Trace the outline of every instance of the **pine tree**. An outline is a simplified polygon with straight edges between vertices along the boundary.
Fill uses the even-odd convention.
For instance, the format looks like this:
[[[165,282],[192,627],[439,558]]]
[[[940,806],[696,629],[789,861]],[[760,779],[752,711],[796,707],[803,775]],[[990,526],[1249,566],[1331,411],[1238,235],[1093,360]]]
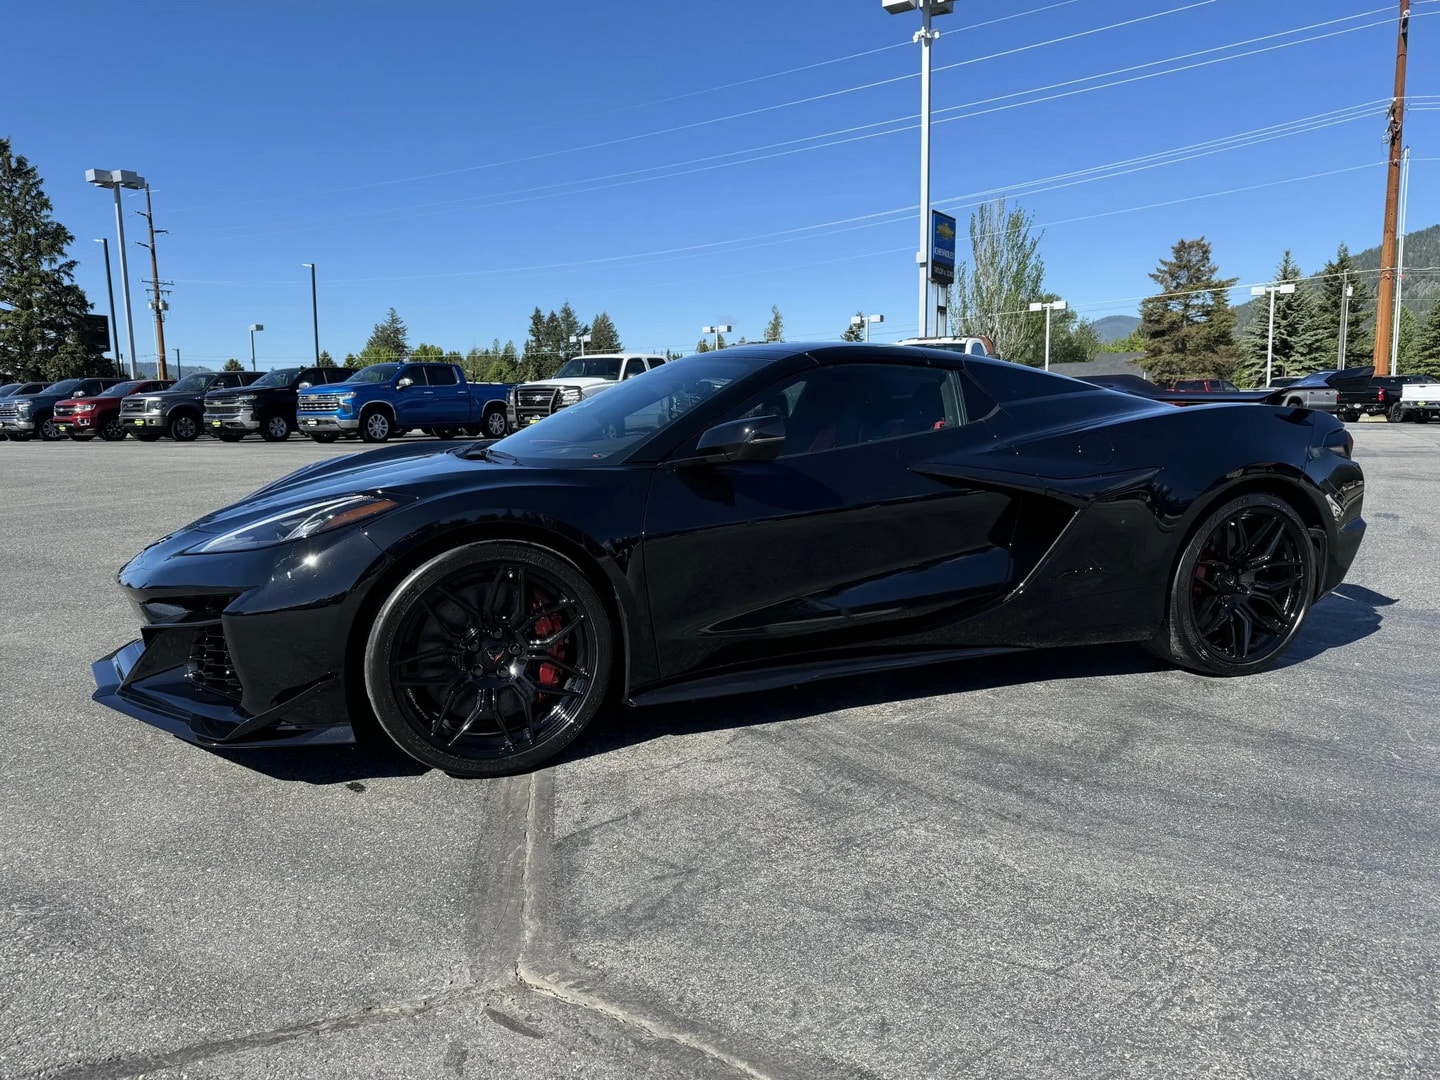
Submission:
[[[326,351],[322,349],[316,366],[323,368],[333,368],[337,366],[332,356]]]
[[[51,219],[52,204],[44,192],[37,170],[22,156],[13,155],[9,139],[0,139],[0,379],[36,380],[109,373],[110,367],[99,349],[87,343],[83,322],[91,306],[82,290],[72,281],[76,262],[67,257],[66,249],[75,238],[66,228]]]
[[[1033,217],[1017,207],[1007,212],[1005,199],[981,205],[971,217],[969,228],[973,262],[957,264],[948,304],[955,333],[963,335],[985,335],[991,339],[1001,357],[1033,356],[1036,337],[1043,338],[1043,327],[1028,313],[1028,304],[1043,292],[1044,265],[1038,253],[1039,236],[1031,236]]]
[[[237,358],[229,358],[226,362],[222,370],[227,371],[244,371],[244,366]]]
[[[1417,373],[1420,369],[1421,352],[1420,347],[1421,332],[1418,320],[1412,309],[1403,306],[1400,313],[1398,342],[1396,351],[1395,372],[1402,374]]]
[[[1171,259],[1162,259],[1152,277],[1162,292],[1141,302],[1141,330],[1145,338],[1145,354],[1138,363],[1155,381],[1165,383],[1188,377],[1232,377],[1237,362],[1233,338],[1235,315],[1228,302],[1228,291],[1238,279],[1219,279],[1209,242],[1202,237],[1194,240],[1181,239],[1173,246]]]
[[[702,338],[698,340],[697,345],[694,351],[697,354],[706,353],[712,350],[708,339],[702,337]]]
[[[623,349],[622,341],[613,322],[606,312],[602,311],[593,318],[589,331],[592,339],[588,349],[600,353],[617,352]]]
[[[1319,316],[1317,297],[1303,280],[1303,274],[1287,249],[1276,271],[1275,282],[1295,284],[1295,290],[1290,293],[1276,293],[1274,297],[1274,332],[1272,357],[1269,312],[1270,297],[1265,295],[1264,319],[1257,317],[1247,329],[1243,346],[1243,357],[1236,373],[1238,383],[1249,386],[1266,386],[1268,373],[1270,378],[1297,376],[1335,366],[1336,359]]]
[[[1323,367],[1368,365],[1373,358],[1373,301],[1369,287],[1359,273],[1346,245],[1342,243],[1338,247],[1336,256],[1323,266],[1319,279],[1316,317],[1317,323],[1323,328],[1329,357]],[[1348,305],[1346,349],[1343,365],[1338,354],[1340,315],[1347,286],[1351,291]]]
[[[387,313],[386,319],[375,326],[370,337],[360,355],[361,366],[379,363],[404,361],[409,354],[408,329],[392,306]]]
[[[1417,337],[1412,372],[1436,376],[1440,376],[1440,299],[1432,305],[1429,317]]]
[[[862,320],[861,324],[853,321],[848,325],[842,335],[841,340],[847,342],[862,342],[864,339],[864,324],[863,326],[864,315],[862,311],[857,310],[856,317]]]
[[[763,341],[768,343],[775,342],[782,342],[784,332],[783,319],[777,305],[772,305],[772,315],[764,330]]]
[[[348,369],[358,369],[367,365],[355,354],[350,353],[345,356],[342,366]]]

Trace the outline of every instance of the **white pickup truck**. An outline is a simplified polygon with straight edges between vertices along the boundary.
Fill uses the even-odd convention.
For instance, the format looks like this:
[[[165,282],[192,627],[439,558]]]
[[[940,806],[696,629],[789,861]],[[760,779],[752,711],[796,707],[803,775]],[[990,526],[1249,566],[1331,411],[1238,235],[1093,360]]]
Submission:
[[[1414,420],[1423,424],[1434,418],[1440,419],[1440,380],[1430,380],[1423,382],[1407,382],[1401,388],[1400,400],[1392,410],[1391,419],[1398,421]]]
[[[614,353],[575,357],[567,361],[552,378],[519,384],[509,391],[507,403],[507,429],[512,432],[592,396],[624,380],[636,377],[666,362],[662,355],[631,353]]]

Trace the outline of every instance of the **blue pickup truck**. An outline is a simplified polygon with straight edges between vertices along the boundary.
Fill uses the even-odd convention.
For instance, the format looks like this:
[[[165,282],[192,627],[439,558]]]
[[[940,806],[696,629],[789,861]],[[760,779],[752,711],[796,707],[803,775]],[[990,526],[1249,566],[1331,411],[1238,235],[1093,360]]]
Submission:
[[[310,387],[300,391],[297,402],[297,421],[300,432],[319,442],[333,442],[341,436],[379,443],[410,430],[421,429],[443,439],[462,433],[496,438],[505,435],[507,384],[478,384],[468,382],[459,366],[443,363],[381,363],[362,368],[343,383]]]

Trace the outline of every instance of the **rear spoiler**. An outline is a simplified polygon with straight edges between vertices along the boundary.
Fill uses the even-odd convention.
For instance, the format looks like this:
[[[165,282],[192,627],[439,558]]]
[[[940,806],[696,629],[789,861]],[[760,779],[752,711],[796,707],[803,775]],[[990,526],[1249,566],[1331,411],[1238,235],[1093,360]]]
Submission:
[[[1252,403],[1281,405],[1289,394],[1297,390],[1329,388],[1341,393],[1362,391],[1367,388],[1374,373],[1374,367],[1369,365],[1328,372],[1315,372],[1283,387],[1225,392],[1184,392],[1164,389],[1138,376],[1123,374],[1081,377],[1081,381],[1153,400],[1179,405],[1215,403]]]

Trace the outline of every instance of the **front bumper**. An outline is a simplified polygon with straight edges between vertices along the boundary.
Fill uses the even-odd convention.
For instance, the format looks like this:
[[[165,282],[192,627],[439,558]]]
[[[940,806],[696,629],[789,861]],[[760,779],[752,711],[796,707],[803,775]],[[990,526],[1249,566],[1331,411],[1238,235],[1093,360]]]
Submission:
[[[127,415],[123,417],[125,427],[142,429],[153,428],[163,430],[167,427],[167,420],[165,415],[161,413],[147,413],[139,415]]]
[[[78,431],[83,432],[96,430],[101,426],[99,419],[95,414],[78,414],[55,419],[54,422],[57,429],[63,433],[68,433],[72,431]]]
[[[322,432],[330,431],[347,432],[354,432],[359,430],[359,421],[357,417],[348,419],[330,416],[318,416],[301,414],[298,419],[298,427],[301,432],[309,432],[313,431]]]
[[[34,433],[36,429],[35,423],[30,420],[8,420],[6,421],[0,421],[0,432]]]
[[[228,412],[220,414],[208,412],[203,414],[202,426],[208,430],[240,430],[249,432],[258,431],[260,427],[260,422],[253,411],[246,410],[238,412]]]

